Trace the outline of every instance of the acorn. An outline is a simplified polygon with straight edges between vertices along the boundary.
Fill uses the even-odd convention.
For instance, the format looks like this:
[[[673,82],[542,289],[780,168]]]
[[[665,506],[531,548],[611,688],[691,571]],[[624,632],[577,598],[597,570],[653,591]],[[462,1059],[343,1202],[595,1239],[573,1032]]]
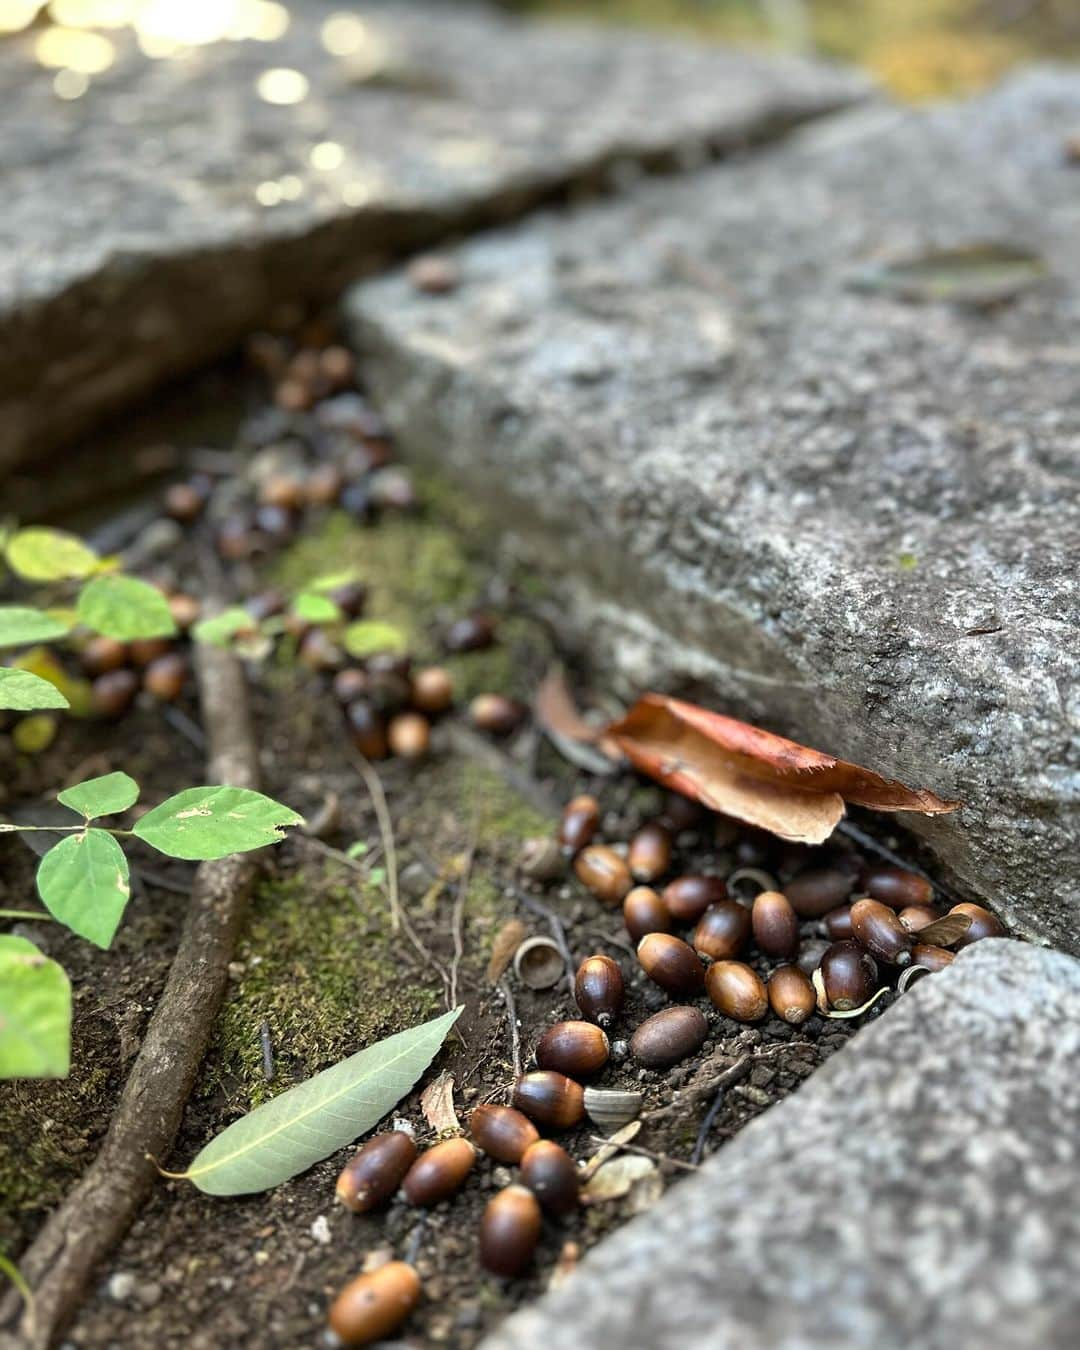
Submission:
[[[639,882],[653,882],[667,872],[671,863],[673,844],[671,832],[657,820],[644,824],[631,839],[628,851],[628,862],[632,876]]]
[[[341,1172],[336,1183],[336,1195],[339,1201],[355,1213],[364,1213],[387,1201],[395,1194],[417,1157],[417,1149],[411,1135],[402,1130],[392,1130],[374,1136],[358,1151]]]
[[[555,1216],[562,1216],[572,1212],[577,1208],[579,1196],[579,1183],[576,1165],[566,1150],[554,1141],[541,1139],[527,1149],[521,1160],[520,1168],[521,1181],[535,1196],[544,1210]]]
[[[623,919],[630,937],[636,942],[650,932],[669,932],[673,923],[670,912],[657,892],[650,887],[640,885],[633,888],[626,896],[623,902]]]
[[[337,464],[325,463],[313,467],[304,484],[304,496],[308,505],[319,507],[331,506],[338,501],[344,486],[344,476]]]
[[[536,1060],[541,1069],[552,1069],[573,1078],[588,1077],[598,1072],[608,1060],[610,1049],[608,1038],[599,1025],[586,1021],[571,1020],[555,1023],[542,1035],[536,1046]]]
[[[242,561],[248,559],[258,552],[263,543],[254,527],[252,519],[247,514],[237,514],[226,517],[218,527],[216,537],[216,548],[222,558],[228,561]]]
[[[705,974],[706,991],[711,1001],[724,1015],[741,1022],[754,1022],[764,1017],[768,1011],[769,1006],[766,988],[759,976],[745,963],[729,960],[722,960],[711,965]]]
[[[327,598],[335,604],[347,618],[357,619],[363,612],[367,603],[368,589],[363,582],[356,580],[343,580],[332,586],[325,593]],[[370,658],[368,664],[371,669]]]
[[[565,868],[565,858],[556,841],[548,837],[538,836],[523,840],[518,859],[518,868],[526,876],[538,881],[551,881],[563,875]]]
[[[353,353],[347,348],[336,344],[328,346],[319,353],[319,371],[323,378],[335,389],[344,388],[351,384],[355,376],[356,362]]]
[[[277,543],[283,543],[292,538],[297,526],[297,518],[295,513],[283,507],[272,505],[261,505],[256,508],[254,515],[254,524],[258,532],[267,540]]]
[[[168,652],[149,663],[143,672],[143,687],[158,700],[162,702],[173,702],[181,695],[187,675],[188,662],[180,652]]]
[[[851,924],[851,906],[849,902],[825,913],[822,921],[825,933],[831,941],[851,940],[853,936]]]
[[[693,946],[698,953],[713,960],[728,959],[739,955],[749,940],[751,933],[751,913],[746,907],[731,899],[725,899],[709,907],[698,922],[691,939]]]
[[[347,704],[364,696],[368,689],[368,678],[365,671],[357,667],[347,667],[335,673],[332,683],[332,690],[335,697],[341,704]]]
[[[392,753],[407,759],[420,759],[426,754],[430,743],[430,726],[427,720],[421,713],[405,712],[397,715],[390,720],[387,730],[387,736],[389,747]]]
[[[410,653],[384,650],[372,653],[366,660],[365,667],[370,675],[393,676],[406,682],[410,678],[412,659]]]
[[[127,647],[128,661],[133,665],[140,668],[145,667],[162,656],[170,652],[174,648],[171,640],[165,637],[149,638],[132,640]]]
[[[705,816],[705,808],[698,802],[680,793],[669,791],[666,795],[663,809],[657,821],[674,835],[694,829],[701,823]]]
[[[851,925],[855,939],[874,956],[890,964],[901,966],[909,964],[911,960],[911,937],[907,930],[900,922],[895,912],[883,903],[869,898],[862,898],[853,903],[851,913]]]
[[[340,1342],[347,1346],[360,1346],[383,1340],[396,1330],[415,1307],[420,1298],[421,1286],[419,1277],[413,1266],[404,1261],[391,1261],[354,1279],[342,1289],[329,1309],[329,1328]]]
[[[648,1018],[638,1026],[630,1042],[630,1052],[637,1062],[647,1068],[655,1070],[665,1070],[698,1051],[705,1041],[708,1030],[707,1020],[697,1008],[682,1005],[666,1008]]]
[[[791,960],[797,952],[799,944],[799,920],[788,898],[780,892],[763,891],[754,898],[751,915],[753,936],[763,953],[771,957]]]
[[[182,524],[192,523],[203,511],[209,495],[200,481],[171,484],[165,491],[163,499],[163,507],[165,514]]]
[[[202,608],[200,601],[194,597],[183,592],[175,592],[169,597],[168,602],[172,617],[177,626],[181,631],[185,632],[195,624],[201,616]]]
[[[474,1108],[469,1118],[469,1129],[478,1146],[489,1156],[502,1163],[515,1164],[519,1162],[526,1149],[540,1137],[535,1125],[520,1111],[510,1107],[488,1104]]]
[[[793,1025],[801,1024],[813,1014],[816,1008],[816,998],[811,980],[798,966],[784,965],[773,971],[767,982],[767,994],[771,1010],[783,1020]]]
[[[765,867],[770,861],[774,853],[775,839],[766,830],[745,827],[734,845],[733,853],[736,864],[743,867]]]
[[[694,949],[680,939],[670,934],[655,932],[646,935],[637,945],[638,960],[648,976],[669,994],[678,997],[696,997],[701,993],[706,981],[701,961]]]
[[[258,501],[260,505],[278,508],[290,513],[299,510],[304,506],[306,498],[305,484],[298,474],[279,472],[267,476],[260,484],[258,490]]]
[[[288,604],[287,598],[282,591],[275,589],[268,589],[249,597],[244,603],[244,607],[255,623],[261,623],[268,619],[283,614]]]
[[[563,811],[558,832],[558,841],[568,853],[577,853],[590,843],[598,828],[600,816],[600,806],[595,797],[588,794],[576,796],[568,802]]]
[[[354,746],[368,759],[380,759],[385,757],[389,750],[384,721],[366,700],[355,700],[346,707],[346,718]]]
[[[411,697],[411,686],[407,677],[398,671],[373,667],[374,656],[368,660],[366,667],[368,678],[368,687],[367,698],[382,715],[390,717],[406,709]]]
[[[833,866],[803,871],[784,886],[784,893],[798,916],[805,918],[818,918],[845,902],[851,894],[855,880],[848,869]]]
[[[551,1070],[539,1070],[522,1076],[515,1084],[512,1095],[512,1104],[540,1125],[555,1129],[569,1128],[579,1123],[584,1115],[583,1089],[580,1084],[561,1073]]]
[[[714,876],[688,875],[678,878],[667,885],[660,895],[674,920],[681,923],[696,923],[710,905],[718,903],[727,897],[727,887],[722,879]]]
[[[584,1017],[607,1028],[622,1009],[624,996],[624,983],[620,967],[613,959],[605,955],[593,955],[582,961],[576,973],[574,991],[578,1008]]]
[[[949,914],[965,914],[973,920],[966,934],[954,943],[955,949],[959,950],[987,937],[996,937],[1004,935],[1005,930],[1000,920],[988,910],[974,903],[964,902],[955,905],[949,910]]]
[[[930,905],[933,899],[933,886],[927,879],[914,872],[892,865],[874,865],[864,870],[862,880],[863,889],[868,896],[895,909],[913,905]]]
[[[533,1192],[523,1185],[514,1184],[497,1193],[485,1207],[480,1226],[480,1258],[484,1267],[493,1274],[508,1277],[519,1275],[531,1261],[540,1235],[542,1219],[539,1202]]]
[[[898,913],[899,921],[910,934],[916,934],[937,920],[939,916],[935,909],[927,905],[912,905],[903,907]]]
[[[476,1162],[476,1151],[469,1141],[461,1137],[447,1138],[428,1149],[417,1158],[405,1175],[402,1186],[407,1201],[412,1205],[430,1207],[446,1199],[460,1189]]]
[[[485,649],[491,646],[495,639],[495,621],[490,615],[476,613],[458,620],[451,624],[443,636],[443,645],[446,651],[454,654]]]
[[[80,650],[79,655],[80,664],[87,675],[93,677],[119,669],[128,663],[128,651],[126,643],[103,636],[95,636],[87,640]]]
[[[451,707],[453,700],[453,686],[452,679],[448,672],[440,667],[427,667],[417,671],[412,677],[411,686],[411,700],[414,707],[430,715],[440,714]]]
[[[139,678],[133,670],[123,668],[106,672],[93,681],[91,689],[91,702],[94,713],[102,718],[117,718],[124,714],[131,707],[139,687]]]
[[[855,941],[841,941],[830,946],[822,956],[820,968],[829,1005],[840,1011],[848,1011],[863,1006],[878,988],[878,968],[873,958]]]
[[[343,653],[322,628],[312,627],[304,635],[300,642],[298,653],[298,660],[311,670],[317,672],[328,672],[339,668],[343,661]]]
[[[944,948],[926,944],[916,943],[912,949],[912,964],[934,972],[939,971],[952,964],[955,959],[955,953]]]
[[[483,693],[476,696],[469,705],[469,718],[477,729],[496,735],[508,735],[518,728],[527,714],[527,709],[520,703],[503,695],[495,693]]]
[[[592,845],[583,849],[576,857],[574,863],[575,874],[592,895],[606,905],[613,906],[621,903],[632,887],[632,880],[629,869],[623,858],[612,849],[604,845]]]

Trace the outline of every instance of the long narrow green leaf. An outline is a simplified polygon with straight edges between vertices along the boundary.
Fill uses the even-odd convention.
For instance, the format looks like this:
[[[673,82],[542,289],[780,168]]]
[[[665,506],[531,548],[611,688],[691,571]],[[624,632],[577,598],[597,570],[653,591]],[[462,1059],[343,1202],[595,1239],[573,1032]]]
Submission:
[[[226,1128],[202,1149],[183,1176],[209,1195],[235,1195],[264,1191],[307,1169],[368,1131],[407,1094],[429,1065],[463,1008],[459,1007],[438,1018],[382,1040],[274,1098]]]

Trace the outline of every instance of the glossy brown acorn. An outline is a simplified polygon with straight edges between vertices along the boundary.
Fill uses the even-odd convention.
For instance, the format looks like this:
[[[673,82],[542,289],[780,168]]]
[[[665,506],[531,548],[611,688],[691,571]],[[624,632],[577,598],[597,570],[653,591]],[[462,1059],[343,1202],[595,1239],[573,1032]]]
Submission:
[[[139,679],[135,671],[125,668],[105,672],[92,682],[91,701],[94,713],[105,718],[115,718],[121,716],[131,707],[139,686]]]
[[[630,1051],[635,1060],[644,1067],[656,1070],[667,1069],[699,1050],[706,1039],[708,1028],[707,1020],[697,1008],[686,1006],[675,1006],[661,1010],[640,1024],[630,1041]]]
[[[890,964],[901,966],[911,964],[911,936],[892,909],[881,902],[866,897],[853,902],[851,914],[851,924],[854,938],[874,956]]]
[[[520,1161],[521,1181],[536,1197],[543,1209],[553,1215],[560,1216],[572,1212],[578,1205],[579,1183],[576,1165],[567,1152],[556,1142],[542,1139],[529,1147]]]
[[[832,941],[850,940],[853,936],[851,924],[851,904],[845,904],[829,911],[824,915],[823,924],[825,932]]]
[[[759,1020],[766,1015],[769,1006],[766,988],[759,976],[747,965],[738,961],[724,960],[712,964],[706,973],[706,990],[711,1001],[725,1015],[740,1022],[751,1022]]]
[[[848,1011],[863,1005],[878,988],[878,973],[876,961],[855,941],[841,941],[830,946],[822,957],[820,967],[829,1005],[840,1011]]]
[[[463,1184],[476,1161],[476,1150],[464,1137],[448,1138],[426,1150],[410,1167],[402,1183],[404,1194],[410,1204],[427,1207],[435,1205],[456,1192]]]
[[[798,966],[786,965],[774,970],[767,981],[767,994],[771,1010],[783,1020],[794,1025],[802,1023],[812,1015],[816,1007],[816,996],[810,979]]]
[[[916,934],[938,919],[939,913],[928,905],[910,905],[900,910],[898,914],[899,921],[910,934]]]
[[[352,741],[357,750],[368,759],[380,759],[385,757],[389,750],[384,720],[366,700],[360,699],[352,702],[346,707],[346,718]]]
[[[885,865],[876,865],[865,869],[862,884],[867,895],[895,909],[911,905],[929,905],[933,899],[933,886],[928,880],[913,872],[895,866]]]
[[[436,715],[447,710],[453,702],[453,684],[451,675],[441,667],[427,667],[414,672],[411,683],[411,696],[414,707],[430,715]]]
[[[692,937],[692,944],[698,953],[714,960],[728,959],[739,955],[751,937],[751,911],[733,899],[725,899],[709,907],[698,922]]]
[[[496,735],[508,735],[518,727],[524,719],[526,711],[523,705],[514,700],[497,693],[483,693],[476,696],[469,705],[469,716],[474,725],[480,730]]]
[[[207,498],[197,485],[189,483],[177,483],[171,485],[166,489],[163,500],[164,512],[173,519],[181,523],[190,523],[196,519],[204,508]]]
[[[570,853],[576,853],[590,843],[599,825],[600,807],[595,797],[585,794],[573,797],[563,809],[558,834],[559,843]]]
[[[570,1021],[555,1023],[540,1038],[536,1047],[536,1060],[541,1068],[555,1070],[572,1078],[588,1077],[599,1071],[608,1060],[610,1049],[608,1038],[602,1029],[591,1021]]]
[[[797,953],[799,942],[799,919],[786,895],[775,891],[762,891],[754,898],[751,917],[754,939],[762,951],[770,957],[790,959]]]
[[[661,894],[664,902],[675,920],[681,923],[696,923],[710,905],[718,903],[727,897],[727,889],[723,879],[713,876],[688,875],[677,878],[665,887]]]
[[[640,885],[635,887],[628,893],[623,902],[623,919],[630,937],[636,942],[650,932],[668,932],[672,925],[672,919],[669,911],[656,891],[647,886]]]
[[[374,1270],[357,1277],[343,1288],[331,1306],[329,1313],[329,1327],[334,1334],[345,1346],[361,1346],[385,1339],[398,1328],[419,1301],[421,1286],[418,1274],[410,1264],[402,1261],[390,1261]]]
[[[496,1275],[511,1277],[520,1273],[531,1261],[540,1235],[542,1219],[538,1199],[525,1185],[507,1186],[489,1201],[482,1216],[480,1228],[480,1259],[485,1268]]]
[[[368,589],[363,582],[356,580],[343,580],[326,591],[326,597],[338,607],[347,618],[358,618],[362,613],[367,603]]]
[[[422,714],[413,712],[403,712],[390,719],[387,729],[387,737],[390,750],[393,754],[409,759],[420,759],[426,754],[430,743],[430,724]]]
[[[695,997],[702,992],[705,979],[701,960],[692,947],[673,935],[658,932],[646,935],[638,944],[637,953],[640,964],[651,979],[668,993],[677,997]]]
[[[943,969],[955,960],[955,953],[944,948],[931,945],[916,943],[912,950],[912,963],[935,972]]]
[[[515,1084],[512,1095],[513,1106],[542,1126],[555,1129],[569,1128],[579,1123],[584,1115],[583,1087],[564,1074],[551,1070],[539,1070],[522,1076]]]
[[[476,1143],[484,1152],[497,1161],[510,1164],[518,1163],[527,1148],[539,1138],[539,1133],[534,1125],[522,1112],[511,1107],[487,1104],[474,1108],[469,1118],[469,1128]]]
[[[336,1197],[353,1212],[364,1213],[389,1200],[397,1190],[417,1157],[417,1149],[412,1137],[404,1131],[392,1130],[375,1136],[367,1142],[342,1170],[336,1184]]]
[[[855,880],[850,871],[839,867],[828,867],[809,870],[801,873],[784,886],[784,892],[798,916],[805,918],[820,917],[846,901],[851,893]]]
[[[705,808],[698,802],[680,793],[669,791],[665,798],[663,810],[658,818],[659,822],[675,835],[695,828],[701,823],[705,815]]]
[[[79,653],[80,664],[87,675],[93,677],[121,668],[128,663],[128,649],[126,643],[103,636],[96,636],[89,639],[82,647]]]
[[[173,702],[181,695],[187,675],[188,667],[185,657],[178,652],[167,652],[147,664],[143,674],[143,687],[158,700],[164,702]]]
[[[582,850],[574,860],[574,870],[577,877],[598,900],[609,906],[620,904],[631,889],[633,884],[629,869],[623,858],[606,845],[590,845]]]
[[[576,973],[574,991],[578,1007],[584,1017],[604,1027],[608,1027],[621,1010],[624,998],[624,983],[620,967],[613,959],[605,955],[593,955],[582,961]]]
[[[631,839],[628,851],[628,861],[632,875],[638,882],[653,882],[662,876],[670,866],[672,854],[672,833],[657,820],[645,824]]]
[[[482,614],[474,614],[458,620],[451,624],[444,634],[443,645],[448,652],[458,653],[478,650],[492,646],[495,636],[495,622],[490,616]]]
[[[129,663],[141,669],[172,650],[172,641],[166,637],[149,638],[132,640],[127,647]]]
[[[954,943],[955,949],[959,950],[983,938],[1002,936],[1005,931],[1004,927],[994,914],[979,905],[967,901],[955,905],[950,909],[949,914],[966,914],[972,919],[972,923],[966,934]]]
[[[260,505],[275,507],[290,511],[299,510],[305,503],[306,493],[304,481],[296,474],[280,472],[269,475],[260,485],[257,494]]]

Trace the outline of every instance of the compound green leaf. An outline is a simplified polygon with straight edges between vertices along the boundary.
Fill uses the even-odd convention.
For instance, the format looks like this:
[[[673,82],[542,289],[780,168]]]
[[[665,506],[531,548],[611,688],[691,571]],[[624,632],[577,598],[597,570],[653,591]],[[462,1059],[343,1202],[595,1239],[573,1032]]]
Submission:
[[[53,916],[80,936],[106,950],[110,945],[130,896],[128,864],[123,852],[113,836],[104,830],[92,828],[65,838],[45,854],[38,868],[37,885],[42,901]]]
[[[177,630],[167,599],[158,589],[136,578],[119,575],[103,575],[95,578],[86,584],[78,598],[77,613],[80,621],[95,631],[113,639],[124,641],[174,635]]]
[[[69,980],[61,967],[42,953],[32,942],[14,935],[2,935],[0,939],[0,1079],[62,1077],[68,1073],[70,1060],[71,991]]]
[[[70,706],[66,697],[50,683],[27,671],[0,666],[0,709],[10,709],[18,711],[28,711],[51,708],[66,708]]]
[[[24,579],[32,581],[52,581],[89,576],[99,567],[99,560],[96,554],[76,536],[66,532],[43,527],[30,527],[16,531],[6,542],[5,554],[9,567]]]
[[[81,782],[58,794],[59,802],[89,819],[118,813],[126,810],[137,801],[139,794],[138,784],[127,774],[118,771]]]
[[[302,824],[304,819],[289,808],[256,791],[228,786],[206,786],[187,789],[173,796],[140,818],[134,827],[134,834],[168,856],[192,860],[214,859],[280,842],[285,827]]]
[[[1,605],[0,610],[0,648],[17,646],[54,640],[64,636],[69,631],[69,626],[50,613],[27,606]]]

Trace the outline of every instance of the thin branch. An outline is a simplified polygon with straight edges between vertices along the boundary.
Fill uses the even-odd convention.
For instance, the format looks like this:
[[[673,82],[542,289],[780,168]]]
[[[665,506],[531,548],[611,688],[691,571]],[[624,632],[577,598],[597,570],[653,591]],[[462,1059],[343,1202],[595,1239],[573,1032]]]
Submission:
[[[0,909],[0,918],[16,920],[33,920],[51,922],[57,922],[54,916],[44,911],[24,911],[12,909]]]
[[[516,1006],[509,983],[505,977],[499,982],[498,987],[503,998],[509,1022],[511,1042],[511,1057],[515,1081],[521,1074],[520,1034],[519,1033]]]
[[[388,890],[392,931],[399,932],[402,926],[398,884],[398,874],[396,850],[391,817],[381,781],[369,761],[357,751],[350,748],[350,754],[363,778],[372,800],[386,857]]]
[[[450,968],[448,1010],[452,1010],[457,1004],[458,975],[464,948],[462,930],[464,907],[470,883],[473,860],[476,846],[477,824],[475,819],[471,831],[471,836],[456,894],[452,920],[453,956]]]

